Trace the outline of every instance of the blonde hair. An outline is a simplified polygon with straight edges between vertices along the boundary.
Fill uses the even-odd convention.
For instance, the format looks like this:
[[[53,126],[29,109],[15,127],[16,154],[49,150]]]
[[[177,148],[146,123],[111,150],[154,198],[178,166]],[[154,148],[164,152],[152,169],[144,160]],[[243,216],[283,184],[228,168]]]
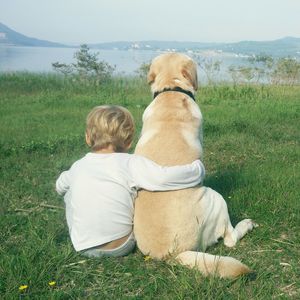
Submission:
[[[86,126],[86,134],[88,138],[89,145],[93,151],[97,151],[106,148],[111,144],[115,152],[125,152],[132,142],[134,135],[135,127],[133,118],[130,112],[126,109],[124,107],[111,105],[104,105],[100,106],[94,107],[87,117]]]

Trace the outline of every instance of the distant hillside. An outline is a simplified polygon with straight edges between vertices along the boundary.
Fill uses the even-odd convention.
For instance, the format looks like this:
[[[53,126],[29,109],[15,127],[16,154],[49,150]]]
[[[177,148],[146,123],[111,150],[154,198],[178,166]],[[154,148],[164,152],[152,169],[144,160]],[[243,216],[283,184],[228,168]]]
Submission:
[[[121,50],[155,50],[193,51],[208,51],[208,55],[227,53],[234,55],[242,55],[265,54],[277,57],[284,57],[288,56],[300,58],[300,38],[288,37],[272,41],[245,41],[234,43],[212,43],[190,42],[166,41],[139,41],[135,42],[125,41],[104,43],[92,44],[89,45],[90,48],[110,50],[116,49]],[[45,47],[69,47],[69,46],[61,44],[29,37],[19,33],[0,23],[0,45],[32,46]],[[73,48],[77,46],[72,46]]]
[[[27,46],[48,47],[66,47],[68,46],[62,44],[48,41],[44,40],[40,40],[35,38],[28,37],[13,30],[1,23],[0,24],[0,45],[6,45],[23,46]]]
[[[295,56],[300,57],[300,38],[287,37],[278,40],[270,41],[245,41],[234,43],[212,43],[190,42],[164,41],[150,41],[128,42],[117,42],[94,44],[88,45],[92,48],[103,49],[110,49],[129,50],[133,49],[144,50],[166,50],[189,51],[205,51],[212,50],[218,53],[224,52],[245,55],[259,54],[263,53],[274,56]]]
[[[246,54],[254,54],[265,53],[274,56],[296,56],[300,57],[300,38],[288,37],[272,41],[259,41],[261,42],[253,41],[243,41],[238,43],[224,44],[221,47],[222,50],[228,52],[232,52]]]

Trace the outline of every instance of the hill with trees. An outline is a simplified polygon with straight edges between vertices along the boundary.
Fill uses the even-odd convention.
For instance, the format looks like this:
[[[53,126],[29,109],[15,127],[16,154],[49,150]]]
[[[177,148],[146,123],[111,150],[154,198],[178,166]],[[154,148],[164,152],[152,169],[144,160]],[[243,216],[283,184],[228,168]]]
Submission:
[[[20,46],[43,47],[69,47],[67,46],[62,44],[49,41],[45,40],[42,40],[26,36],[13,30],[2,23],[0,23],[0,45]]]
[[[232,43],[211,43],[180,41],[120,41],[92,44],[88,44],[89,48],[108,50],[146,50],[179,51],[195,51],[213,51],[209,54],[214,54],[231,53],[235,55],[254,55],[263,54],[275,57],[291,57],[300,58],[300,38],[290,37],[286,37],[281,39],[270,41],[244,41]],[[15,31],[2,23],[0,23],[0,45],[16,46],[47,47],[79,47],[79,45],[75,46],[74,45],[70,46],[63,44],[29,37]]]

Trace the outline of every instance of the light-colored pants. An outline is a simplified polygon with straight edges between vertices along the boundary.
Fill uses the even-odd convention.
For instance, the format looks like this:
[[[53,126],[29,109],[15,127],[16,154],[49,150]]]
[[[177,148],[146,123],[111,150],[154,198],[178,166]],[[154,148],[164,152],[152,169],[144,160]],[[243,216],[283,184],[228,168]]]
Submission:
[[[135,247],[136,243],[133,232],[131,233],[125,243],[114,249],[110,250],[103,250],[96,247],[85,250],[82,251],[82,254],[89,257],[101,257],[105,256],[114,257],[118,257],[125,256],[131,253]]]

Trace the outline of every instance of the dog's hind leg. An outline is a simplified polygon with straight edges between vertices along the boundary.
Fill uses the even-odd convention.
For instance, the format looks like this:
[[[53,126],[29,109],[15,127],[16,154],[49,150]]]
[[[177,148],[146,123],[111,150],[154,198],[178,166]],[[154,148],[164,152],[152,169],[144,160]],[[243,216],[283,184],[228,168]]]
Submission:
[[[239,240],[244,237],[245,234],[250,231],[254,228],[259,226],[250,219],[245,219],[241,221],[234,227],[231,224],[230,220],[228,218],[228,225],[225,232],[224,237],[224,242],[225,246],[230,247],[234,247]]]
[[[257,226],[251,219],[245,219],[238,223],[234,228],[231,223],[226,202],[222,196],[218,193],[210,188],[203,187],[204,191],[202,195],[201,204],[201,211],[205,213],[198,218],[204,220],[201,225],[200,244],[202,246],[198,247],[203,251],[204,251],[210,246],[217,242],[219,238],[224,238],[224,244],[229,247],[234,247],[239,240],[249,231],[250,231]]]

